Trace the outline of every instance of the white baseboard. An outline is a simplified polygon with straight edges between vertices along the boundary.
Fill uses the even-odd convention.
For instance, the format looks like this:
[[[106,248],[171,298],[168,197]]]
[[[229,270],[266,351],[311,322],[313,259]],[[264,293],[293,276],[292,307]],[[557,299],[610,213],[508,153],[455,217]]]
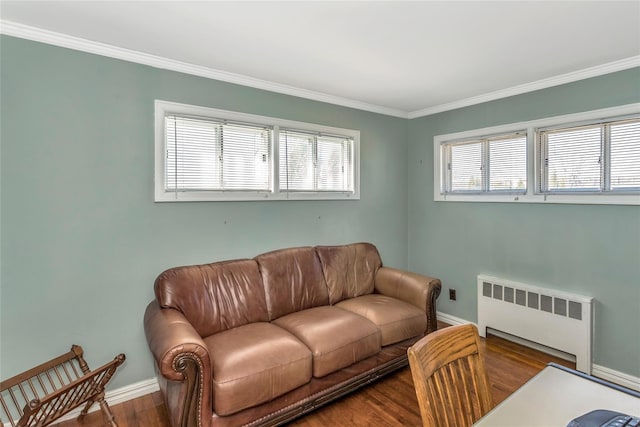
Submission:
[[[461,318],[445,313],[437,311],[437,318],[438,320],[454,326],[465,324],[474,324],[477,328],[477,324]]]
[[[110,405],[114,405],[139,397],[159,391],[159,386],[156,377],[145,380],[114,390],[107,392],[105,397]]]
[[[611,382],[640,392],[640,377],[636,377],[595,364],[592,364],[592,375],[597,377]]]
[[[640,391],[640,378],[602,366],[596,364],[592,364],[592,375],[607,381],[638,391]],[[565,359],[567,359],[567,354],[511,335],[492,330],[492,334],[531,348]],[[437,319],[451,325],[476,324],[467,320],[441,312],[437,312]]]

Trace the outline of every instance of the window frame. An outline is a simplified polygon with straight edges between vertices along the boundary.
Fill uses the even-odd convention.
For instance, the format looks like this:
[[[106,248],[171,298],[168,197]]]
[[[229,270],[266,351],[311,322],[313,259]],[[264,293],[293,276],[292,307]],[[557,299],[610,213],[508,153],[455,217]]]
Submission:
[[[154,202],[228,201],[300,200],[360,200],[360,131],[257,115],[159,100],[155,100],[154,111],[154,146],[155,150],[154,171]],[[191,191],[166,191],[165,186],[167,142],[165,132],[165,117],[170,115],[189,116],[215,120],[224,120],[272,127],[272,145],[270,153],[270,172],[271,187],[268,191],[262,190],[213,190]],[[280,189],[279,174],[279,133],[281,129],[294,129],[310,133],[323,134],[347,137],[353,140],[353,152],[352,156],[353,166],[353,191],[288,191]]]
[[[628,115],[577,123],[571,123],[545,128],[537,128],[536,133],[536,143],[538,148],[540,173],[539,187],[535,190],[540,194],[613,194],[640,193],[640,189],[636,190],[629,188],[613,189],[611,185],[612,164],[611,147],[612,143],[611,134],[611,126],[622,125],[626,122],[640,122],[640,116],[632,115]],[[599,129],[599,138],[597,150],[599,158],[597,171],[598,177],[598,186],[579,188],[554,189],[550,187],[549,166],[550,154],[549,135],[561,133],[577,132],[590,129]]]
[[[529,181],[527,176],[527,186],[523,189],[491,189],[491,143],[493,142],[517,139],[524,137],[525,141],[525,171],[528,160],[528,154],[526,151],[526,131],[520,129],[519,131],[487,135],[477,138],[444,141],[441,145],[441,154],[442,162],[441,167],[443,171],[441,191],[447,195],[485,195],[489,194],[508,195],[515,195],[526,194],[529,185]],[[480,190],[452,190],[452,151],[453,147],[467,145],[478,144],[480,148],[480,164],[481,162],[480,186]]]
[[[312,186],[316,187],[314,190],[290,188],[281,182],[279,187],[281,192],[295,193],[306,192],[322,193],[323,192],[337,193],[345,192],[339,190],[321,189],[322,183],[321,177],[323,170],[326,165],[319,161],[322,151],[320,148],[321,143],[325,143],[332,139],[334,144],[340,139],[341,148],[345,148],[343,144],[345,142],[353,148],[353,138],[346,135],[334,135],[323,132],[310,132],[307,130],[279,127],[279,133],[278,144],[283,140],[279,136],[285,133],[285,140],[289,133],[295,138],[304,138],[311,143],[311,157],[304,160],[310,161]],[[350,159],[348,167],[349,174],[347,181],[350,181],[349,186],[354,187],[353,177],[354,157],[353,149],[349,149],[346,156],[342,153],[342,161],[345,158]],[[282,154],[279,147],[278,151],[279,161],[279,167],[282,167]],[[281,181],[280,171],[278,171],[279,180]],[[285,151],[285,161],[288,156]],[[341,163],[343,170],[345,165]]]
[[[640,115],[640,102],[615,107],[502,125],[435,136],[433,140],[433,201],[476,202],[504,202],[537,203],[590,204],[640,205],[640,191],[578,192],[542,192],[542,158],[538,141],[538,132],[543,129],[570,127],[609,121],[627,117]],[[522,130],[526,131],[527,149],[527,191],[523,194],[500,194],[496,192],[472,193],[445,193],[446,175],[447,171],[443,162],[443,146],[448,143],[467,140],[478,140],[496,135],[514,133]]]

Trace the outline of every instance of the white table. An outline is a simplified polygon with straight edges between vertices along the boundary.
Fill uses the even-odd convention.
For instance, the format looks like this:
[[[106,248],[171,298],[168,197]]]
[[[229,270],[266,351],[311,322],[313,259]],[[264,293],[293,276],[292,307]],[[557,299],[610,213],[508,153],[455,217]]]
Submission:
[[[555,364],[549,364],[548,366],[474,424],[474,426],[489,427],[564,427],[574,418],[596,409],[606,409],[640,417],[640,393],[621,388],[617,389],[615,385]]]

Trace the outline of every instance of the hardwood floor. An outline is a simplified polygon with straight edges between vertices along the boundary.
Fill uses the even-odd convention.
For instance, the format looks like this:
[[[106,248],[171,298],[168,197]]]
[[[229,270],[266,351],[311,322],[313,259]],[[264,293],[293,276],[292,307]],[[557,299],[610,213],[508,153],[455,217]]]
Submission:
[[[363,389],[289,424],[293,427],[356,426],[377,426],[384,427],[421,426],[421,420],[410,371],[407,367]],[[486,365],[492,388],[494,403],[499,403],[542,369],[549,361],[575,368],[575,364],[554,357],[510,342],[494,336],[489,336],[483,343],[485,347]],[[167,418],[166,410],[159,392],[151,394],[116,405],[110,406],[120,427],[170,427]],[[72,420],[57,424],[58,427],[98,427],[103,425],[101,411],[96,411],[88,415],[82,423]],[[441,327],[448,326],[442,323]]]

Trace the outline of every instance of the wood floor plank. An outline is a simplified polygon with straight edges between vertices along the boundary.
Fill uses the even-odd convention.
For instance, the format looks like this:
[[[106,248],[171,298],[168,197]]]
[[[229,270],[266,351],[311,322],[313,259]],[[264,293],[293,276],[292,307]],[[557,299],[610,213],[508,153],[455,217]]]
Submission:
[[[327,426],[384,427],[421,426],[421,421],[410,369],[407,367],[339,400],[289,424],[292,427],[323,427]],[[575,364],[494,336],[490,336],[483,342],[486,358],[485,362],[492,387],[494,402],[499,403],[545,367],[547,363],[552,362],[575,368]],[[120,427],[170,427],[167,414],[160,393],[156,392],[111,407]],[[102,413],[98,411],[89,414],[82,423],[72,420],[57,424],[58,427],[99,427],[103,425]],[[449,326],[441,323],[439,327]]]

